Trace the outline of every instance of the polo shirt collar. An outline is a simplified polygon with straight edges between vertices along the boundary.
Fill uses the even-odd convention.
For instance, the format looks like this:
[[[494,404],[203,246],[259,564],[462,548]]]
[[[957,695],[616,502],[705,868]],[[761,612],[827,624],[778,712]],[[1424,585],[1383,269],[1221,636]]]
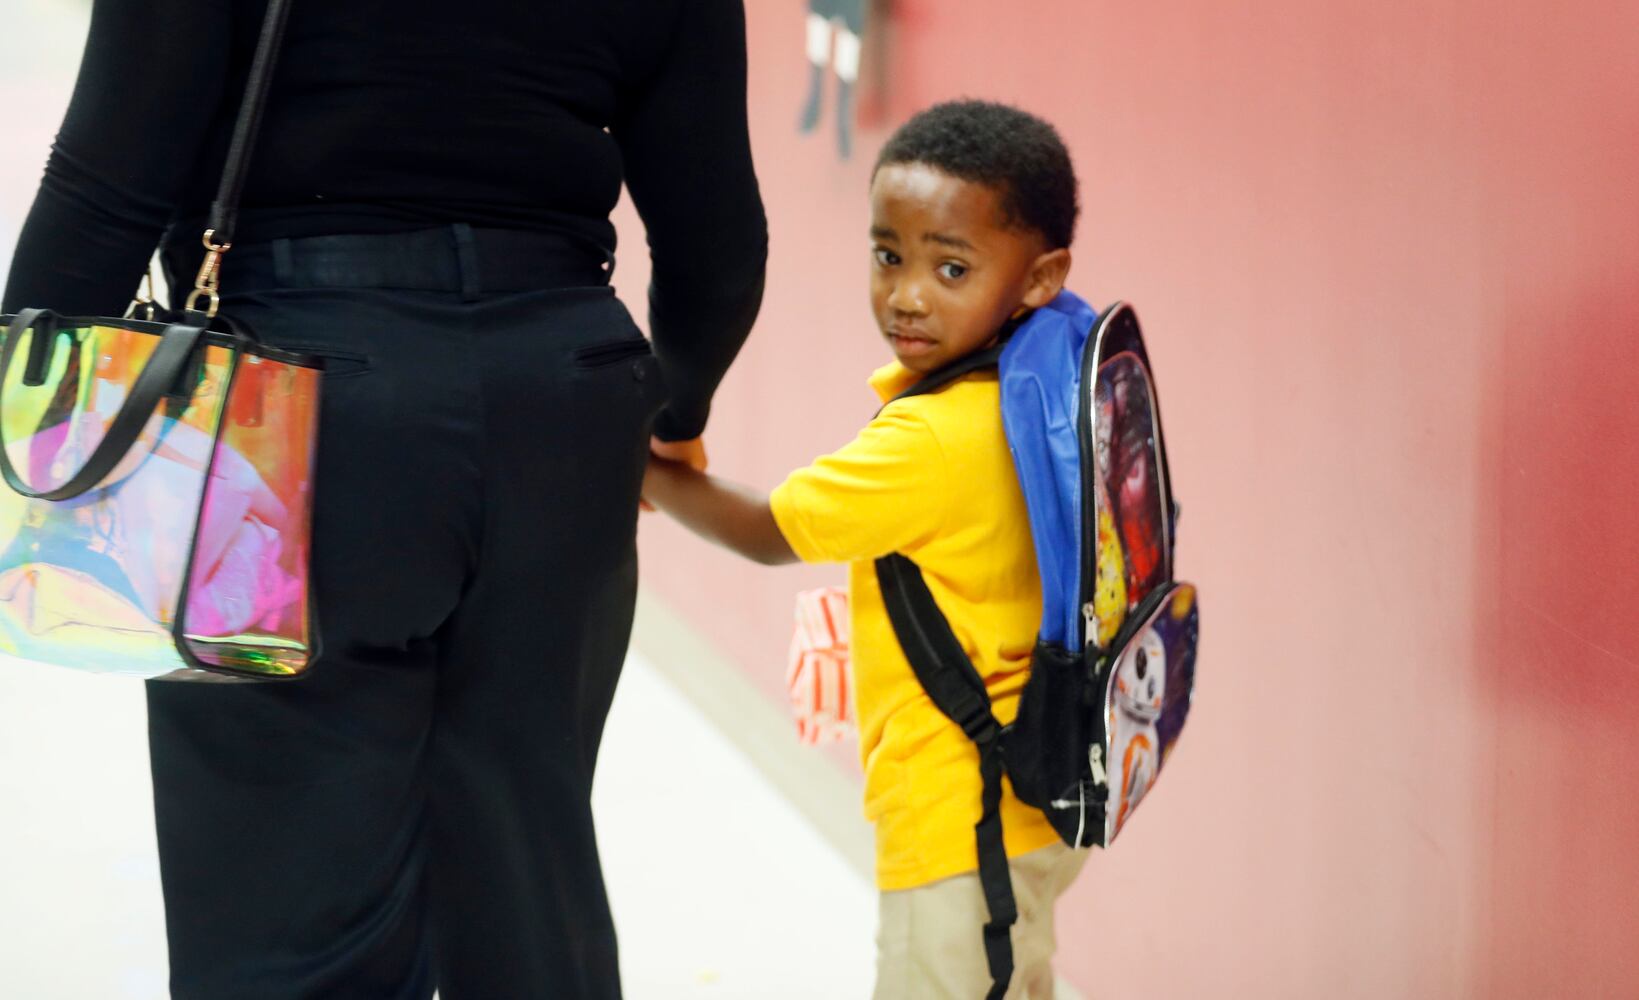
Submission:
[[[868,380],[870,386],[884,403],[892,399],[900,393],[916,384],[920,376],[906,368],[896,360],[876,370]]]

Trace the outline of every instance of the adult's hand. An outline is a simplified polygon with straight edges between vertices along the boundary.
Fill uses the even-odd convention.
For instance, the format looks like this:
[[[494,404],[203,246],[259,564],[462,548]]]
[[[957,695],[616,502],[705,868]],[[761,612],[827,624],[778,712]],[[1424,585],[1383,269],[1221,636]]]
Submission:
[[[698,472],[705,472],[709,463],[702,437],[683,441],[667,442],[657,438],[651,438],[651,454],[654,458],[683,464]],[[646,500],[640,500],[640,509],[646,512],[652,512],[655,508]]]
[[[655,457],[684,464],[698,472],[706,472],[708,460],[703,438],[696,438],[684,441],[667,442],[654,437],[651,441],[651,452]]]

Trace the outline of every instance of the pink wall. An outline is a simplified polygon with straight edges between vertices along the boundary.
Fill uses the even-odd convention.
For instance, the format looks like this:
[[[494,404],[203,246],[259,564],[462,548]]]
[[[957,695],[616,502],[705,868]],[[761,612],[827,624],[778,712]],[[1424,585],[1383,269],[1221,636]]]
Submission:
[[[895,1],[876,39],[878,82],[853,163],[838,164],[828,133],[802,139],[794,130],[806,79],[801,2],[751,0],[752,114],[774,245],[768,298],[758,330],[723,392],[709,437],[718,471],[761,486],[847,438],[873,410],[862,377],[884,357],[866,311],[865,190],[870,159],[889,127],[926,102],[966,94],[1011,99],[1059,123],[1078,160],[1086,208],[1072,284],[1094,300],[1131,299],[1151,333],[1182,504],[1181,570],[1202,585],[1207,617],[1195,714],[1160,790],[1116,849],[1098,858],[1061,910],[1061,969],[1093,997],[1639,997],[1639,559],[1639,392],[1639,4],[1591,0],[1571,14],[1521,0],[1300,4]],[[749,568],[652,519],[644,527],[646,585],[691,617],[778,699],[792,592],[840,572]],[[620,283],[632,302],[642,285],[641,236],[629,225]]]

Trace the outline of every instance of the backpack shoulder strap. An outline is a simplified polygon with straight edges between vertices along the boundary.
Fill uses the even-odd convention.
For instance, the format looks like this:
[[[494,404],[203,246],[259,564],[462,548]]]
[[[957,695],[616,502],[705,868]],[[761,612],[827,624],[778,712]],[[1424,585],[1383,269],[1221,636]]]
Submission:
[[[1003,348],[999,343],[997,346],[973,353],[925,376],[915,384],[896,395],[890,402],[935,391],[975,371],[996,366],[999,362]]]
[[[981,780],[981,816],[975,828],[979,874],[990,918],[982,932],[992,985],[985,1000],[1002,1000],[1012,977],[1013,965],[1010,931],[1018,916],[1003,840],[1000,807],[1004,766],[999,721],[995,718],[983,680],[935,601],[917,564],[896,552],[876,560],[875,567],[887,611],[900,646],[931,702],[971,739],[978,748]],[[972,372],[998,364],[1000,346],[971,355],[922,379],[894,399],[932,392]]]
[[[896,552],[876,560],[876,571],[895,634],[920,682],[938,708],[978,744],[993,742],[999,734],[1000,727],[992,712],[984,683],[932,596],[917,564]],[[937,390],[976,370],[996,365],[1002,349],[998,346],[969,356],[928,375],[889,402]]]
[[[1000,732],[983,680],[936,603],[917,564],[897,553],[876,560],[876,572],[894,631],[918,679],[936,706],[976,744],[994,743]]]
[[[1014,969],[1010,932],[1018,916],[1004,844],[1000,808],[1004,765],[1000,732],[983,680],[935,602],[917,565],[897,553],[876,560],[876,571],[893,629],[914,672],[935,706],[963,730],[978,748],[981,783],[981,816],[975,827],[979,876],[990,919],[983,927],[983,939],[992,985],[985,1000],[1003,1000]]]

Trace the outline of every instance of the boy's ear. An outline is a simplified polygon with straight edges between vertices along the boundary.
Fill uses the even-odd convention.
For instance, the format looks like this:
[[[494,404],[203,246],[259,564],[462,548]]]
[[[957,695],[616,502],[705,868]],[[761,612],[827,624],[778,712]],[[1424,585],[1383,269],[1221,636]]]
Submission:
[[[1063,288],[1071,265],[1071,254],[1069,248],[1058,248],[1039,255],[1030,266],[1027,279],[1028,283],[1019,309],[1015,315],[1044,306],[1053,300]]]

